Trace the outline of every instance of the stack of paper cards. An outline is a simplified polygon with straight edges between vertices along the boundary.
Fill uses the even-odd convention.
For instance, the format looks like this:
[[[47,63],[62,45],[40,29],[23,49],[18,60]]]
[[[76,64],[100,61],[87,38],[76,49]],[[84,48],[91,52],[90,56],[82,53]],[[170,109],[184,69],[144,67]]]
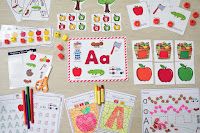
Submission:
[[[9,75],[10,89],[12,89],[24,87],[26,86],[35,87],[36,82],[41,79],[42,79],[46,76],[48,77],[49,74],[52,67],[52,57],[51,55],[41,54],[34,52],[37,50],[33,49],[30,49],[26,50],[17,51],[9,52],[8,55],[8,59]],[[17,69],[18,71],[15,70]]]
[[[39,20],[37,21],[47,20],[49,19],[50,7],[51,0],[7,0],[7,2],[12,12],[15,17],[15,18],[18,22],[22,20]]]
[[[199,131],[200,123],[200,100],[199,93],[200,95],[199,89],[191,88],[185,88],[181,89],[176,88],[172,89],[168,89],[166,90],[162,89],[158,90],[159,89],[142,90],[141,94],[142,98],[141,102],[142,108],[142,133],[170,133],[168,132],[177,133],[198,133],[200,130]]]
[[[133,59],[134,81],[135,84],[154,84],[159,85],[180,84],[195,84],[195,79],[194,58],[194,46],[193,41],[186,41],[176,40],[175,43],[171,40],[155,40],[152,48],[151,41],[149,40],[134,40],[133,42],[132,40]],[[154,55],[154,59],[153,61],[153,57]]]
[[[86,21],[86,13],[61,13],[57,15],[57,29],[60,30],[78,31],[86,31],[87,26]]]
[[[98,109],[98,105],[95,103],[94,92],[88,92],[82,94],[67,98],[65,101],[66,107],[68,114],[69,119],[71,128],[72,129],[72,133],[93,133],[96,129],[98,121],[99,113]]]
[[[131,129],[133,118],[133,110],[136,98],[135,96],[124,93],[118,92],[116,91],[106,90],[105,95],[105,104],[102,105],[100,118],[99,121],[98,132],[103,132],[122,133],[131,133]]]
[[[180,0],[167,0],[169,1],[163,0],[158,0],[154,1],[148,0],[141,0],[141,3],[130,5],[127,6],[127,8],[131,24],[132,30],[137,30],[145,28],[152,26],[157,27],[161,27],[177,33],[183,35],[185,31],[190,15],[191,14],[190,11],[188,11],[179,7],[178,7],[180,3]]]
[[[92,31],[94,32],[98,32],[103,31],[101,32],[116,31],[121,31],[121,15],[120,13],[116,13],[114,14],[93,14],[91,20],[92,18]]]
[[[50,46],[52,42],[53,36],[53,30],[51,27],[45,28],[40,28],[26,27],[7,25],[2,25],[1,28],[1,37],[0,48],[16,47],[33,46],[39,46],[37,45],[46,46]]]

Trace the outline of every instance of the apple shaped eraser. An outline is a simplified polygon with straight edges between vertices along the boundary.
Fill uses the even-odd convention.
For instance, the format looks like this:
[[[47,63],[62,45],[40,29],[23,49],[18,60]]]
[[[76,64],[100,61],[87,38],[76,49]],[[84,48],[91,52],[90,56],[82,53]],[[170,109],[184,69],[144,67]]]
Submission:
[[[46,35],[45,34],[44,39],[45,41],[49,41],[50,39],[50,37]]]
[[[65,57],[62,53],[59,53],[58,55],[59,59],[63,60]]]
[[[44,30],[44,35],[49,35],[49,30],[47,29]]]
[[[36,55],[35,54],[31,54],[30,56],[30,60],[35,60],[36,59]]]
[[[40,36],[42,32],[39,30],[37,30],[36,33],[37,36]]]
[[[15,37],[11,37],[10,41],[11,39],[11,42],[15,43],[17,40],[17,38]]]
[[[55,38],[60,38],[61,37],[61,33],[59,32],[55,32],[54,35]]]
[[[37,36],[37,41],[40,42],[42,41],[42,37],[41,36]]]
[[[134,24],[135,27],[140,27],[141,24],[140,21],[135,21]]]
[[[4,43],[8,45],[9,43],[10,45],[10,40],[6,39],[5,38]]]
[[[34,38],[30,37],[29,39],[28,37],[28,42],[31,43],[35,42],[34,41]]]
[[[183,5],[184,8],[189,9],[191,5],[189,2],[184,2]]]
[[[20,33],[21,37],[25,37],[26,36],[26,32],[21,31],[23,32]]]
[[[26,40],[23,38],[21,38],[20,41],[23,45],[24,44],[26,43]]]
[[[160,23],[160,19],[158,18],[154,18],[153,23],[157,25],[158,24]]]
[[[196,11],[195,12],[194,11],[192,15],[194,18],[198,18],[199,17],[199,13]]]
[[[168,27],[173,27],[174,25],[175,24],[171,21],[170,21],[167,23]]]
[[[196,21],[192,19],[190,21],[190,26],[195,26],[196,25]]]
[[[33,35],[34,37],[34,32],[33,31],[29,31],[28,34],[28,36],[32,37]]]
[[[57,47],[58,50],[63,51],[64,47],[60,44],[58,44]]]
[[[62,37],[63,42],[64,41],[67,41],[68,39],[68,35],[64,34]]]

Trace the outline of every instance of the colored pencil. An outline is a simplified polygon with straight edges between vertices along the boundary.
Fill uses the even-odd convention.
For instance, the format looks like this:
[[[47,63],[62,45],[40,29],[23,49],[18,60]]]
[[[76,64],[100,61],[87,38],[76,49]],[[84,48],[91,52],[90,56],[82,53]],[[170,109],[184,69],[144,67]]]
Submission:
[[[24,117],[24,124],[27,124],[27,120],[26,115],[27,111],[26,113],[26,97],[25,92],[26,91],[22,90],[22,95],[23,103]]]
[[[30,107],[30,98],[29,87],[26,87],[27,100],[28,112],[29,122],[31,120]]]
[[[97,93],[98,89],[98,86],[96,84],[94,89],[95,97],[95,102],[97,105],[98,101],[98,93],[97,95],[98,91]]]
[[[26,115],[27,119],[27,124],[29,130],[30,128],[30,121],[28,120],[30,120],[28,116],[29,113],[27,111]],[[28,95],[26,95],[26,101],[28,101]],[[28,110],[28,106],[26,106],[26,110]]]
[[[100,87],[98,87],[97,96],[98,98],[98,102],[97,102],[99,106],[101,103],[101,94]]]
[[[104,103],[105,101],[105,90],[103,85],[101,85],[101,103]]]
[[[31,119],[31,123],[34,123],[34,108],[33,95],[33,89],[30,89],[30,107]]]

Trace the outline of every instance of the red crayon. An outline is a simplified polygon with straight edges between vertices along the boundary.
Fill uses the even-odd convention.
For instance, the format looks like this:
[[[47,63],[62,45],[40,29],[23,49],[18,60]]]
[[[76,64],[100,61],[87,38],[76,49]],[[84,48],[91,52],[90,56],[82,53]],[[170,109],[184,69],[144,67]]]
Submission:
[[[26,115],[27,112],[26,107],[26,99],[25,92],[26,91],[22,90],[22,95],[23,103],[24,117],[24,123],[27,124],[27,120]]]
[[[30,105],[31,119],[31,123],[34,123],[34,108],[33,95],[33,89],[31,89],[30,92]]]

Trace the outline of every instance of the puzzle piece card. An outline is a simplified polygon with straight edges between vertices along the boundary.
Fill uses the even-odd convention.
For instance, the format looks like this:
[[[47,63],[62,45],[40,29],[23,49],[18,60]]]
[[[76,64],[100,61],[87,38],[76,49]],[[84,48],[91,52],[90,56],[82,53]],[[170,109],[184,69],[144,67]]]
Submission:
[[[152,53],[152,49],[151,40],[136,40],[132,41],[132,47],[133,55],[133,59],[134,63],[136,61],[151,61],[153,60]]]
[[[68,81],[71,82],[91,82],[116,81],[123,81],[127,80],[128,76],[127,75],[127,59],[126,38],[124,37],[102,37],[100,38],[72,38],[69,40],[68,47]]]
[[[71,128],[72,129],[72,133],[94,133],[96,129],[98,121],[99,114],[98,107],[94,100],[94,92],[91,91],[91,92],[84,93],[82,94],[67,98],[65,101],[66,107],[68,114],[69,119]]]
[[[60,30],[78,31],[86,31],[87,26],[86,21],[86,13],[61,13],[57,15],[58,22],[57,23],[57,29]]]
[[[175,62],[176,79],[176,84],[195,84],[195,75],[194,62],[192,61],[184,61],[180,62]]]
[[[154,40],[154,58],[155,62],[173,62],[174,60],[174,45],[172,40]]]
[[[103,132],[122,133],[130,133],[130,129],[132,125],[133,115],[133,110],[136,98],[137,97],[129,94],[128,94],[115,91],[107,90],[105,92],[105,104],[102,105],[100,118],[98,127],[98,131]]]
[[[24,53],[31,52],[29,51],[34,52],[36,52],[36,49],[29,49],[25,50],[9,52],[8,55],[8,63],[9,79],[10,89],[13,89],[20,88],[24,87],[23,78],[22,76],[24,71],[25,66],[24,65],[24,61],[23,56],[24,58]]]
[[[181,35],[183,35],[186,29],[191,12],[182,8],[178,7],[169,7],[171,8],[166,8],[166,16],[163,18],[165,18],[164,23],[165,21],[165,28],[173,32],[175,32]]]
[[[175,61],[194,61],[194,42],[192,41],[176,40],[175,43]]]
[[[15,18],[17,22],[20,22],[21,20],[22,14],[23,12],[24,0],[7,0],[7,2]]]
[[[175,84],[175,78],[174,63],[172,62],[166,63],[162,62],[164,63],[156,63],[154,64],[155,66],[154,65],[155,69],[155,84],[158,85],[170,85]]]
[[[25,0],[23,8],[22,19],[25,20],[30,20],[43,21],[47,21],[49,18],[50,14],[50,10],[51,0]]]
[[[110,14],[106,13],[108,14],[92,14],[91,18],[92,20],[92,31],[95,32],[99,32],[103,31],[101,32],[116,31],[121,31],[122,27],[121,22],[121,14],[119,13]]]
[[[164,133],[168,132],[179,133],[198,133],[200,130],[199,131],[200,119],[200,104],[199,89],[193,88],[175,88],[171,89],[154,89],[142,90],[141,93],[142,101],[141,99],[142,109],[142,133]]]
[[[131,5],[127,5],[127,8],[128,12],[131,25],[132,29],[133,30],[137,30],[149,27],[150,25],[150,16],[149,11],[147,5],[147,3],[146,2],[142,2],[140,3]]]
[[[154,84],[154,72],[153,63],[151,62],[134,62],[133,65],[133,72],[134,72],[133,74],[134,84]]]

